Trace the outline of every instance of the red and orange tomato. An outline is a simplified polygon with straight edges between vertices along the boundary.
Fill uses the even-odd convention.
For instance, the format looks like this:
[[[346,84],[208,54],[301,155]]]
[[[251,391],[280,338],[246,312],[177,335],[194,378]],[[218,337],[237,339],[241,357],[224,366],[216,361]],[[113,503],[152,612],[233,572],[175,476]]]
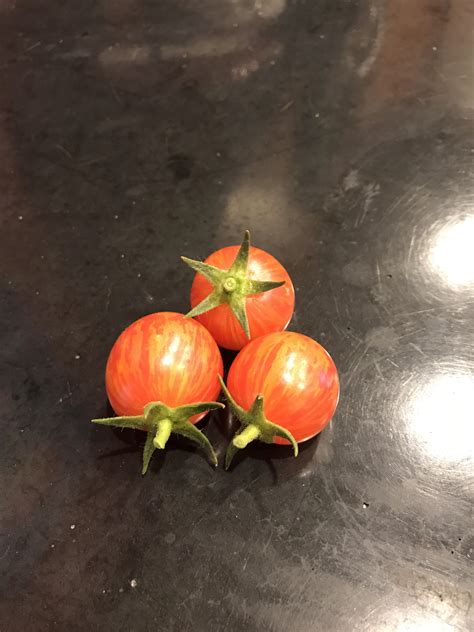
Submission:
[[[216,399],[221,390],[218,378],[224,371],[220,352],[215,342],[207,330],[195,320],[186,318],[182,314],[170,312],[160,312],[151,314],[137,320],[124,330],[113,346],[108,359],[106,369],[106,389],[111,404],[116,414],[122,416],[142,415],[145,406],[151,402],[162,402],[171,408]],[[190,418],[192,424],[198,421],[206,414],[203,412]]]
[[[291,332],[279,332],[257,338],[242,349],[233,362],[228,375],[227,387],[237,404],[245,410],[249,410],[258,395],[262,395],[264,412],[267,420],[284,428],[290,432],[298,443],[305,441],[319,433],[331,420],[336,409],[339,397],[339,381],[337,369],[332,359],[326,350],[314,340],[302,334]],[[288,444],[286,439],[276,436],[272,439],[275,443]]]
[[[284,281],[283,285],[269,291],[247,296],[245,302],[251,339],[270,333],[285,330],[293,314],[295,300],[293,284],[287,271],[273,256],[261,249],[250,246],[248,262],[248,279],[274,281]],[[228,304],[223,304],[195,318],[208,329],[219,346],[233,350],[238,350],[245,346],[249,341],[242,327]],[[239,250],[239,246],[229,246],[216,251],[205,260],[205,263],[226,271],[232,266]],[[213,285],[199,272],[194,279],[191,290],[190,301],[193,308],[204,300],[213,290]]]

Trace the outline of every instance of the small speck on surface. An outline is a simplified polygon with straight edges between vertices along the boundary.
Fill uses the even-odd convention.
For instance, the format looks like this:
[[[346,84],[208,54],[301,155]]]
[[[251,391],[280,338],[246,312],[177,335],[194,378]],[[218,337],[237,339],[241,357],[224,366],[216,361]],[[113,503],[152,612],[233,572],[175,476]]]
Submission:
[[[71,524],[70,527],[71,530],[73,530],[77,527],[76,526],[75,524]]]
[[[137,273],[137,277],[140,278],[141,277],[141,273]]]
[[[81,355],[80,357],[80,354],[76,354],[75,357],[76,360],[80,359]]]
[[[23,220],[23,216],[21,215],[19,215],[18,218],[19,221],[22,221]]]
[[[433,51],[437,51],[438,50],[436,46],[433,46],[432,49]]]
[[[116,220],[120,217],[118,215],[114,215],[114,219]]]
[[[364,502],[363,504],[363,508],[365,509],[369,507],[369,503]]]
[[[123,252],[120,256],[122,259],[125,258],[125,254]]]
[[[119,593],[123,593],[124,591],[125,590],[121,587],[120,589],[119,587]]]
[[[136,579],[132,579],[130,582],[130,586],[133,588],[136,588],[138,584],[137,580]]]
[[[55,544],[54,543],[50,545],[50,548],[53,549],[55,548]]]
[[[315,118],[319,118],[320,114],[319,113],[315,113],[314,117],[315,115]]]

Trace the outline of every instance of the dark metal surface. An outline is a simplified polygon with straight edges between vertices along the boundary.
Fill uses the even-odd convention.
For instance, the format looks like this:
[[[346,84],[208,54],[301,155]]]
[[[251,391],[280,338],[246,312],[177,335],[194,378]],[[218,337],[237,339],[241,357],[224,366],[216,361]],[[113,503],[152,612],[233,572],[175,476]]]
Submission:
[[[0,0],[1,367],[1,575],[0,626],[1,632],[62,630],[193,631],[447,632],[472,630],[472,507],[474,376],[474,272],[472,6],[470,0],[243,2],[116,0],[65,2],[46,0]],[[217,247],[238,242],[249,227],[255,244],[275,254],[289,270],[297,289],[297,309],[290,327],[317,338],[332,353],[341,373],[342,397],[334,422],[294,460],[285,448],[252,447],[229,473],[213,470],[193,447],[177,442],[155,458],[149,474],[142,479],[136,437],[92,426],[88,420],[106,413],[103,371],[109,349],[122,328],[141,315],[158,310],[187,311],[191,275],[177,256],[204,257]],[[230,430],[226,415],[209,419],[206,432],[222,456]]]

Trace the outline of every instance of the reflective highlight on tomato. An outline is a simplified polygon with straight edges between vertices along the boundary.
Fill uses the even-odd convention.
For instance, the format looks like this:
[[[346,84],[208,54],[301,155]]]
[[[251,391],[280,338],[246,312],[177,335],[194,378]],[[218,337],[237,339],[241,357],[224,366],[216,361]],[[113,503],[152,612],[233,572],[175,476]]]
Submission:
[[[143,415],[144,407],[150,402],[162,402],[170,407],[174,407],[216,399],[220,391],[218,376],[223,374],[222,360],[218,347],[207,330],[194,320],[185,318],[182,314],[170,312],[161,312],[148,315],[136,321],[123,331],[115,343],[109,355],[106,370],[106,388],[111,405],[117,415]],[[189,419],[193,424],[200,420],[207,413],[203,412]]]
[[[336,409],[339,397],[339,381],[337,369],[332,359],[325,349],[314,340],[302,334],[291,332],[278,332],[255,339],[242,349],[235,359],[230,369],[227,381],[227,387],[237,404],[246,410],[250,409],[258,395],[262,395],[264,412],[267,420],[288,430],[299,443],[307,440],[319,433],[331,420]],[[286,439],[276,436],[272,440],[280,444],[289,444]]]
[[[251,280],[284,281],[284,285],[266,292],[249,296],[245,300],[251,339],[270,333],[286,329],[293,313],[295,300],[293,284],[290,277],[284,267],[270,254],[258,248],[250,246],[248,265],[248,275]],[[228,304],[223,304],[195,318],[209,330],[219,346],[237,351],[249,343],[245,333]],[[205,263],[223,270],[229,269],[236,257],[240,246],[229,246],[216,251],[206,259]],[[201,274],[196,274],[192,285],[190,300],[192,309],[201,302],[214,290],[212,284]]]

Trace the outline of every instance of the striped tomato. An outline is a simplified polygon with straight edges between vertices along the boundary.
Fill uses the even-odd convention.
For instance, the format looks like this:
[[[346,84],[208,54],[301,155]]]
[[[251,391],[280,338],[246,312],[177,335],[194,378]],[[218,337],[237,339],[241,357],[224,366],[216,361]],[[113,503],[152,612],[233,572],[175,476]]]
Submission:
[[[96,423],[144,430],[148,433],[144,451],[143,470],[144,474],[155,448],[164,448],[167,440],[172,432],[188,437],[205,449],[214,464],[217,462],[213,449],[205,436],[193,425],[203,417],[208,410],[223,406],[215,400],[220,392],[219,378],[223,372],[222,360],[218,347],[207,330],[197,322],[178,313],[162,312],[148,315],[136,321],[123,331],[112,348],[106,365],[106,389],[111,404],[118,417],[92,420]]]
[[[262,250],[250,246],[250,238],[248,230],[241,246],[229,246],[216,251],[203,262],[182,258],[197,272],[192,285],[190,300],[192,309],[187,316],[194,316],[207,328],[220,346],[228,349],[239,350],[250,340],[268,333],[286,329],[294,310],[294,290],[292,282],[286,270],[273,256]]]
[[[226,459],[226,467],[228,467],[237,449],[245,447],[251,440],[258,439],[268,443],[292,444],[296,456],[298,451],[297,444],[315,436],[329,423],[335,411],[339,397],[339,381],[336,366],[326,350],[314,340],[302,334],[290,332],[278,332],[257,338],[242,349],[233,362],[228,375],[227,386],[223,385],[229,404],[243,426],[229,446]]]

